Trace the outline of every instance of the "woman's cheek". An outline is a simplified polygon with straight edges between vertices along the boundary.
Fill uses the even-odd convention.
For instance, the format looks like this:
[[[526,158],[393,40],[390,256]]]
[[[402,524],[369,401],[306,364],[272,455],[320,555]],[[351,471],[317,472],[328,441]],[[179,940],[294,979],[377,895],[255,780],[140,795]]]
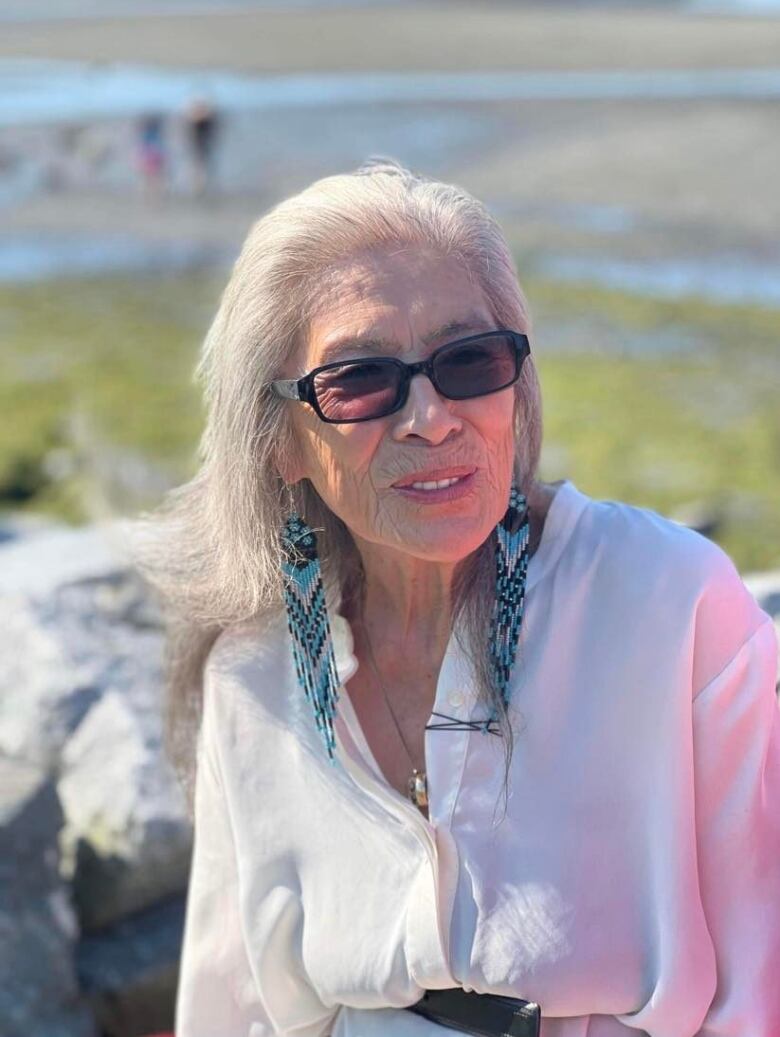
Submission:
[[[337,513],[348,526],[359,524],[375,511],[374,500],[375,496],[366,459],[356,451],[343,449],[344,444],[340,444],[342,449],[320,449],[318,461],[319,476],[315,483],[315,487],[332,510]]]

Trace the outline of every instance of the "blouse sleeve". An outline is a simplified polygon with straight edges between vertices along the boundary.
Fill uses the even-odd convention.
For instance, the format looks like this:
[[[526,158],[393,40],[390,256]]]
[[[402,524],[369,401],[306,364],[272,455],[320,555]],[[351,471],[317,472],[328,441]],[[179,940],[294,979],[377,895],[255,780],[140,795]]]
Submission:
[[[720,673],[701,690],[694,700],[694,768],[698,862],[702,903],[715,954],[717,984],[714,997],[701,1026],[700,1037],[776,1037],[780,1032],[780,716],[775,691],[777,644],[773,623],[768,619],[759,626]]]
[[[204,676],[204,709],[199,739],[194,804],[194,839],[176,1003],[175,1037],[281,1037],[294,1031],[296,1037],[322,1037],[329,1032],[335,1012],[323,1005],[303,976],[300,963],[295,957],[290,929],[287,890],[271,887],[263,904],[247,905],[239,872],[229,804],[221,774],[217,738],[218,717],[209,665]],[[263,944],[248,952],[246,932],[251,930]],[[258,858],[257,869],[264,868],[264,861]]]

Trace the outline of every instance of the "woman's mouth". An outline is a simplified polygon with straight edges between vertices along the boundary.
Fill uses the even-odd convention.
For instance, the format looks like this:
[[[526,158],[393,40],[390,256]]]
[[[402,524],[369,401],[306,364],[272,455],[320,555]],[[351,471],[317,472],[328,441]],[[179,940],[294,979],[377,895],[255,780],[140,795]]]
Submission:
[[[475,469],[458,474],[444,475],[438,478],[425,477],[397,485],[393,487],[408,498],[429,503],[438,503],[457,499],[468,493],[473,488]]]
[[[411,488],[415,489],[426,490],[442,489],[459,482],[462,477],[452,477],[454,478],[444,479],[439,481],[415,482],[411,484]]]

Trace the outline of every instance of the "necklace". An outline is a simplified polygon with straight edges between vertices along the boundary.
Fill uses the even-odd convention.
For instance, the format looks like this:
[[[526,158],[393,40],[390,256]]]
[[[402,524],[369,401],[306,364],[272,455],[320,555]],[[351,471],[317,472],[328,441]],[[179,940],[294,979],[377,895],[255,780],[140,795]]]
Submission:
[[[362,623],[363,628],[369,653],[369,661],[402,744],[412,766],[412,772],[407,782],[407,793],[412,802],[419,808],[427,807],[428,803],[427,788],[427,780],[425,772],[415,767],[414,761],[389,700],[376,663],[372,646],[366,625]]]

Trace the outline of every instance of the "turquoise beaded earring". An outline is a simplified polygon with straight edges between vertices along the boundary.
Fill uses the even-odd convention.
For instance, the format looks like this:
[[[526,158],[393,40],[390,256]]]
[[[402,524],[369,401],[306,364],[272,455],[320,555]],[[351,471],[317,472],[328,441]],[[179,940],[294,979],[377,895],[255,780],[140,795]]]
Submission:
[[[338,696],[339,680],[335,662],[331,632],[314,531],[294,512],[286,522],[282,536],[282,543],[285,556],[283,571],[286,579],[284,592],[289,631],[291,635],[297,678],[313,707],[316,725],[323,739],[329,758],[334,759],[335,743],[333,731],[333,722]]]
[[[495,686],[507,707],[509,699],[509,684],[511,672],[515,661],[516,647],[523,615],[529,551],[530,530],[526,497],[512,484],[508,509],[496,528],[496,589],[489,647]]]

